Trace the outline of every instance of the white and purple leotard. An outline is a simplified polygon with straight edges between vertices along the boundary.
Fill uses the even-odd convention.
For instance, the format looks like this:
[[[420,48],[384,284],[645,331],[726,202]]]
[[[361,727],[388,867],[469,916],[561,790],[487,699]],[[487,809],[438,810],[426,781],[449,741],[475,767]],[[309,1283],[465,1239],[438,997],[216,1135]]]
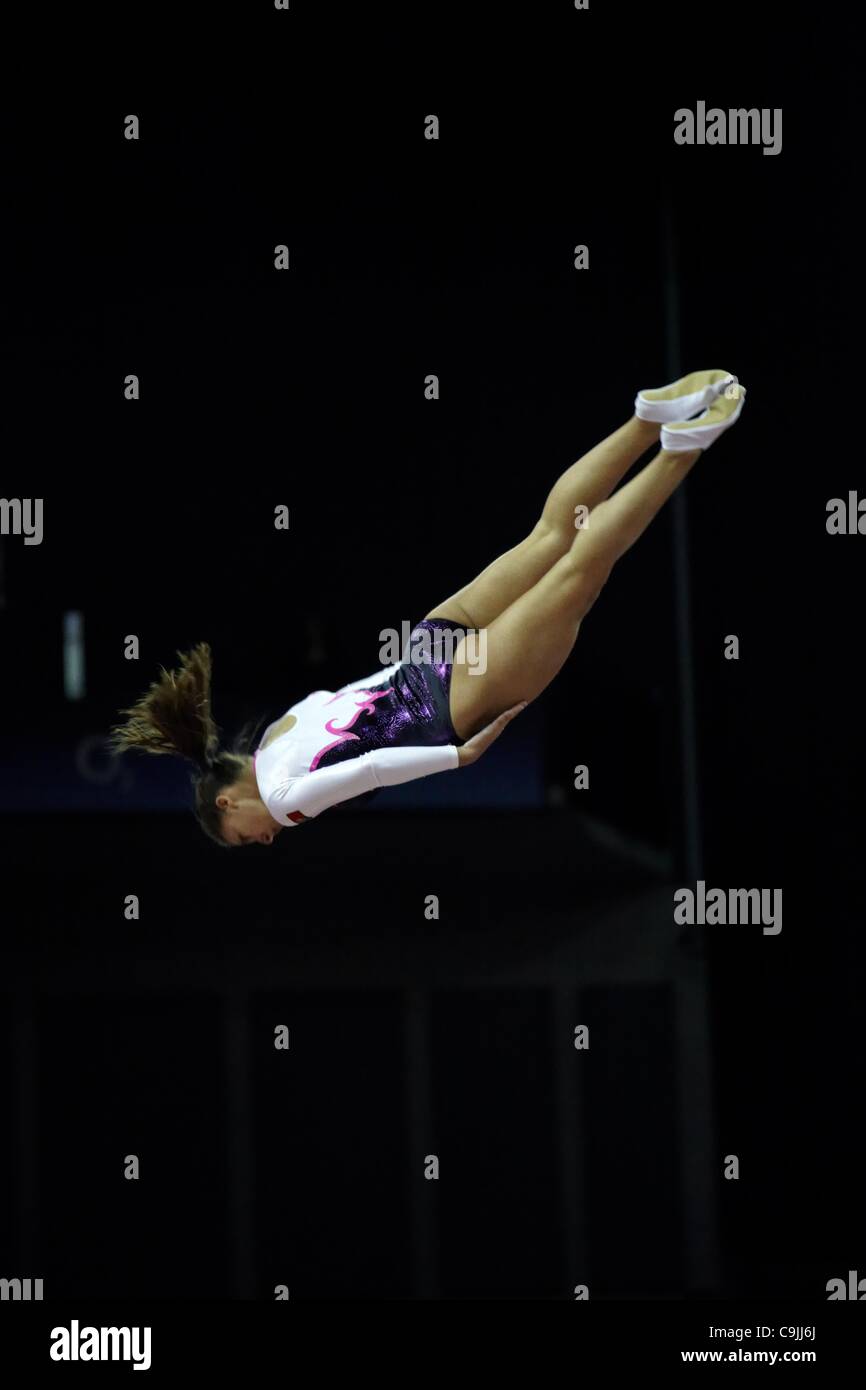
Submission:
[[[335,691],[317,690],[287,711],[297,719],[293,727],[253,755],[258,791],[272,816],[283,826],[297,825],[350,798],[369,797],[385,787],[457,767],[460,739],[451,720],[449,702],[451,661],[441,660],[441,646],[436,647],[436,633],[443,628],[459,635],[467,630],[444,619],[428,619],[414,627],[411,639],[424,629],[433,638],[434,652],[430,660],[397,663]]]

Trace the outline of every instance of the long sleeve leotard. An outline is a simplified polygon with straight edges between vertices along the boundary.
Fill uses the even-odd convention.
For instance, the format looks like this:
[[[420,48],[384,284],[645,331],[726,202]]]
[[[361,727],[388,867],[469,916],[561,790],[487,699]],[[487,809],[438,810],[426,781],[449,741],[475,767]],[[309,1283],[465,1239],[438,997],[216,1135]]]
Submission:
[[[458,746],[442,740],[441,726],[425,718],[424,699],[414,700],[400,662],[335,691],[317,690],[286,712],[296,717],[292,727],[255,752],[254,768],[260,795],[274,818],[284,826],[297,825],[350,798],[459,766]]]

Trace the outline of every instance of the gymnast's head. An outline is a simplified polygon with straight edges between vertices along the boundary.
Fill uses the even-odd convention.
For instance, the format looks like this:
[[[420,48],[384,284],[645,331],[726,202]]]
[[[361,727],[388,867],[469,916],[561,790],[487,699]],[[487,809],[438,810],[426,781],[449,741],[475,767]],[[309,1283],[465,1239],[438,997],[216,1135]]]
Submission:
[[[131,750],[183,758],[193,766],[194,811],[199,825],[211,840],[223,847],[272,843],[282,827],[269,813],[258,791],[251,751],[256,729],[246,725],[229,749],[219,749],[219,732],[211,713],[212,653],[208,643],[200,643],[186,654],[178,652],[180,666],[171,672],[161,668],[161,674],[134,706],[119,712],[127,717],[125,723],[112,726],[108,741],[113,752],[122,753]]]

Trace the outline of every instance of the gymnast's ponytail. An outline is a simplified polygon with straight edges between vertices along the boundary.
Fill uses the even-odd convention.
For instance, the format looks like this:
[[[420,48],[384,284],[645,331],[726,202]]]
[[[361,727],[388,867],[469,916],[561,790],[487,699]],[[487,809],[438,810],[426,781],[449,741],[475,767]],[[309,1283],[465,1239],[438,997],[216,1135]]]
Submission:
[[[220,750],[218,729],[211,714],[212,653],[208,643],[200,643],[186,653],[177,653],[181,665],[171,673],[160,667],[161,675],[133,706],[118,712],[128,716],[126,722],[112,727],[107,743],[114,753],[136,750],[157,755],[170,755],[185,759],[197,769],[193,779],[196,818],[208,837],[225,847],[227,843],[222,836],[222,813],[215,803],[217,794],[247,771],[252,735],[247,727],[229,750]]]
[[[208,643],[200,643],[186,654],[178,653],[180,668],[170,672],[160,667],[161,674],[134,706],[119,712],[129,716],[127,722],[112,729],[109,744],[117,752],[135,749],[154,754],[179,756],[194,764],[201,771],[206,771],[218,750],[219,736],[211,712],[212,653]]]

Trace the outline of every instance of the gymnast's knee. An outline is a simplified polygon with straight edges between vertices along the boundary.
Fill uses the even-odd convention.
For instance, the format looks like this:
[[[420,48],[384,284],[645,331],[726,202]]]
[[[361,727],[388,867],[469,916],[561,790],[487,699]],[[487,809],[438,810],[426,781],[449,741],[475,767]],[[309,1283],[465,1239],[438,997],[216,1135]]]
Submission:
[[[588,613],[599,597],[611,573],[612,565],[605,559],[597,558],[585,553],[580,555],[575,547],[571,548],[565,575],[571,603],[581,617]]]
[[[527,538],[528,543],[534,547],[543,549],[547,553],[550,564],[568,552],[574,540],[574,531],[569,531],[568,526],[552,524],[546,517],[540,517]]]

